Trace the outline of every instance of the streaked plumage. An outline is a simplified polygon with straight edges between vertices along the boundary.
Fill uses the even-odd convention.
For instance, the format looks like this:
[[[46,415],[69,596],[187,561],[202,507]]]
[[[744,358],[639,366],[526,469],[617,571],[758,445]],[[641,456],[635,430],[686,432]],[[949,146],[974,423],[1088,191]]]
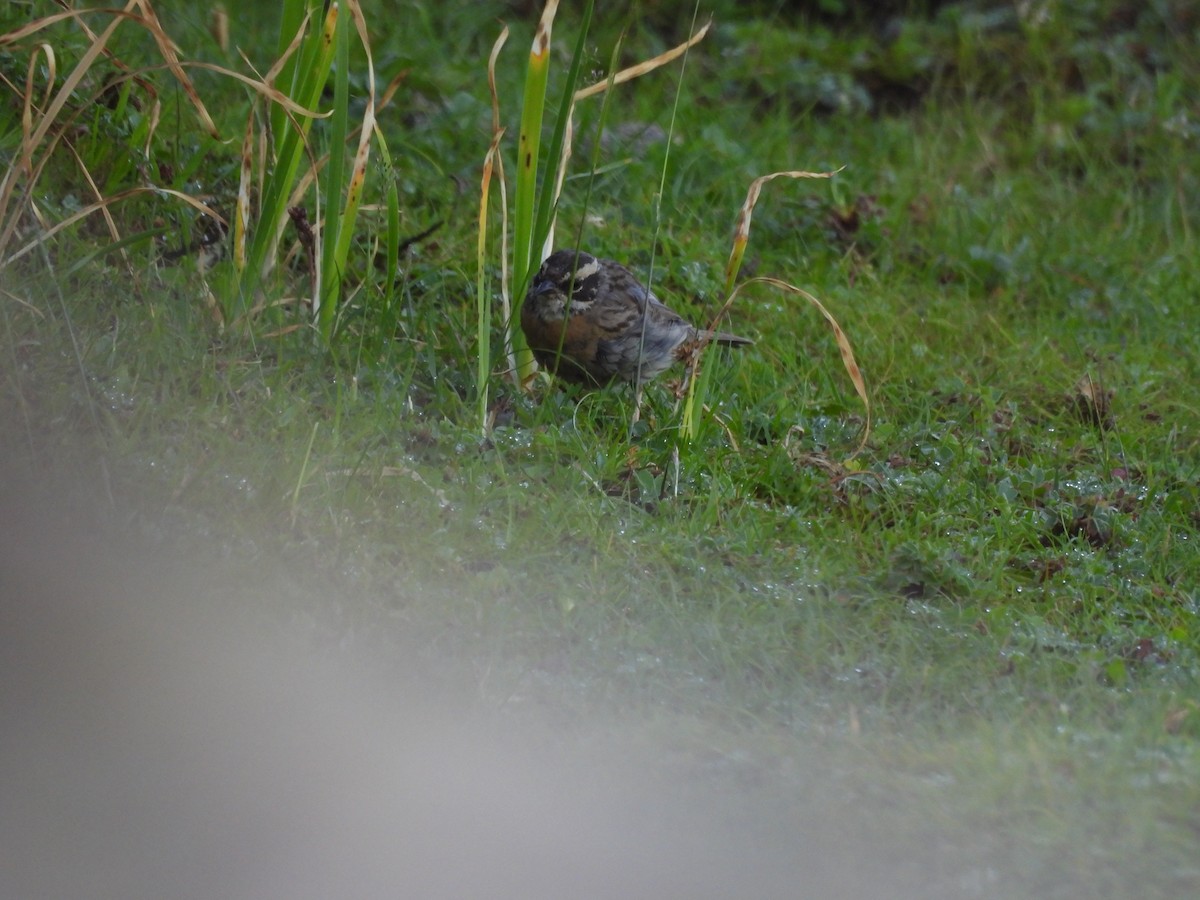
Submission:
[[[521,310],[521,327],[539,364],[566,381],[596,386],[619,380],[632,383],[651,380],[676,362],[687,359],[699,344],[710,341],[732,346],[751,344],[751,340],[726,333],[697,329],[662,303],[627,268],[614,261],[571,250],[557,250],[546,259],[532,281]]]

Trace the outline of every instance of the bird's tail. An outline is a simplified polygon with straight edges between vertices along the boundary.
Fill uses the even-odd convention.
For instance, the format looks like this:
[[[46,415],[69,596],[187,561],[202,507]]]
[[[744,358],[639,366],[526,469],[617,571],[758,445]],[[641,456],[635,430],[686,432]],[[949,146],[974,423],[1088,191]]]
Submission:
[[[698,333],[702,339],[726,346],[736,346],[751,345],[755,343],[752,339],[745,338],[724,332],[715,332],[703,330]]]

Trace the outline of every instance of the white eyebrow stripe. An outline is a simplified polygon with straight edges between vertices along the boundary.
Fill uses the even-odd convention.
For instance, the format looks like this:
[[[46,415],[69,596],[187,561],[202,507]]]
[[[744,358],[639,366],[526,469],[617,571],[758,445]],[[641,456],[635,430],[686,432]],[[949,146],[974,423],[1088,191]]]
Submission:
[[[574,276],[574,280],[577,284],[586,280],[597,274],[600,270],[601,266],[599,260],[593,258],[591,261],[579,267],[576,271]]]

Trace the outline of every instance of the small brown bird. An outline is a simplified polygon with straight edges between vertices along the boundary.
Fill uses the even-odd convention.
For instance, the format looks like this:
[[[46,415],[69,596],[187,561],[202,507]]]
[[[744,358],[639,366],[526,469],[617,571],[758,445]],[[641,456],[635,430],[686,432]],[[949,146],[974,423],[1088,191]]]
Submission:
[[[637,384],[651,380],[676,362],[687,359],[699,344],[710,341],[729,346],[752,344],[751,340],[722,332],[714,332],[694,327],[662,303],[628,269],[614,261],[571,250],[557,250],[546,259],[532,281],[521,310],[521,327],[539,365],[567,381],[596,386],[621,380]]]

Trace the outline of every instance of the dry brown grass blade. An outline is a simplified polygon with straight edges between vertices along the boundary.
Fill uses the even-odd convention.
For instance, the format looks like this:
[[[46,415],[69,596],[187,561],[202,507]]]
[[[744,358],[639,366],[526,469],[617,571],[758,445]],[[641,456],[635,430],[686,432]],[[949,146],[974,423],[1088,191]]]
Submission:
[[[54,51],[47,43],[33,49],[23,94],[22,139],[13,163],[0,179],[0,271],[81,220],[96,214],[102,216],[114,245],[122,242],[110,210],[113,205],[136,194],[148,191],[179,198],[219,223],[224,219],[201,201],[172,190],[145,187],[127,190],[105,199],[66,137],[79,112],[88,108],[79,91],[102,58],[122,72],[105,83],[106,90],[129,79],[142,87],[151,101],[144,107],[148,121],[147,152],[162,112],[154,86],[141,77],[145,72],[166,68],[183,89],[206,131],[216,137],[216,128],[185,70],[191,65],[242,81],[257,95],[279,105],[291,115],[319,118],[328,115],[303,108],[269,83],[287,57],[278,61],[267,81],[253,79],[222,66],[181,61],[177,47],[166,34],[149,0],[131,0],[121,9],[69,10],[41,18],[0,37],[0,47],[9,47],[53,25],[69,21],[77,24],[90,41],[75,66],[59,80]],[[81,181],[87,184],[95,201],[59,223],[48,222],[32,199],[41,174],[64,142],[76,161]],[[116,29],[127,21],[147,30],[163,63],[135,73],[108,49]],[[253,157],[252,125],[248,122],[236,222],[241,233],[235,236],[235,252],[243,268],[251,182],[245,172]],[[19,237],[19,228],[26,210],[36,218],[41,228],[33,239]],[[89,28],[84,18],[91,15],[105,16],[104,26],[98,33]],[[267,142],[259,140],[259,157],[265,160]],[[10,254],[9,249],[21,238],[28,242]],[[363,170],[361,144],[358,171]],[[299,44],[299,39],[289,49],[289,55]]]
[[[97,58],[104,50],[106,44],[123,20],[117,16],[86,50],[75,67],[65,78],[57,94],[52,98],[35,126],[24,136],[20,158],[24,161],[32,159],[35,150],[42,147],[47,134]]]
[[[825,179],[830,178],[842,171],[844,166],[835,170],[826,172],[785,171],[768,174],[755,179],[751,184],[745,201],[739,213],[735,226],[733,245],[726,269],[726,294],[731,292],[748,242],[752,215],[764,185],[769,182],[779,178],[806,179]]]
[[[39,51],[34,52],[24,98],[22,142],[14,164],[0,181],[0,256],[12,242],[20,216],[10,212],[17,191],[16,180],[18,172],[26,181],[24,203],[67,128],[63,116],[69,100],[78,96],[78,89],[100,56],[108,58],[125,73],[121,79],[130,78],[145,86],[153,100],[149,113],[152,134],[160,113],[156,94],[152,87],[115,58],[107,48],[116,29],[126,20],[139,25],[150,33],[170,70],[190,97],[204,126],[210,134],[217,135],[212,122],[179,61],[177,49],[164,32],[148,0],[130,0],[122,10],[72,10],[42,18],[0,37],[0,46],[10,45],[58,22],[69,20],[76,22],[88,36],[90,43],[72,70],[68,73],[55,93],[48,87],[41,108],[35,110],[33,99],[33,65]],[[88,28],[83,18],[85,14],[104,14],[111,18],[102,32],[96,33]],[[101,210],[107,215],[108,200],[88,206],[88,213]],[[14,260],[47,236],[43,235],[7,259]],[[56,81],[52,76],[47,83],[52,86]],[[77,214],[67,221],[77,221]],[[47,60],[53,64],[52,54]]]
[[[711,21],[703,26],[685,42],[651,59],[619,71],[611,80],[607,78],[575,92],[573,99],[577,102],[583,99],[603,93],[610,84],[619,85],[652,71],[676,59],[704,38],[712,25]]]
[[[235,332],[244,327],[246,322],[261,317],[264,312],[270,309],[286,309],[296,307],[302,308],[310,303],[311,298],[303,297],[286,296],[272,299],[261,298],[249,309],[232,320],[231,330]],[[263,337],[275,337],[301,329],[312,328],[311,322],[300,322],[284,327],[277,331]],[[223,315],[219,321],[223,322]]]
[[[253,153],[255,144],[254,134],[255,110],[253,106],[248,114],[244,138],[241,150],[239,183],[235,210],[233,244],[234,268],[241,273],[246,265],[247,240],[251,219],[251,187],[253,179],[254,165]]]
[[[371,142],[375,128],[377,107],[376,103],[375,72],[366,22],[358,0],[347,0],[347,7],[349,11],[366,58],[367,68],[367,97],[362,120],[357,129],[359,140],[356,151],[350,183],[347,190],[346,208],[357,210],[360,203],[369,160]]]
[[[75,160],[77,168],[82,174],[99,206],[97,210],[104,219],[108,232],[114,243],[120,241],[120,234],[115,220],[112,216],[107,205],[99,204],[104,199],[100,188],[96,183],[86,165],[73,146],[66,144],[68,149]],[[121,254],[123,259],[128,263],[128,257],[123,248]],[[42,223],[44,228],[46,223]]]
[[[317,119],[327,118],[333,114],[329,112],[321,112],[305,108],[265,81],[251,78],[231,69],[213,64],[197,61],[184,61],[179,64],[184,68],[197,68],[215,72],[242,82],[270,101],[279,105],[295,115]],[[156,68],[165,68],[164,65]]]
[[[312,13],[310,9],[304,16],[296,32],[287,46],[261,79],[266,84],[273,85],[283,67],[299,47],[305,37]],[[256,68],[243,51],[239,49],[239,55],[250,70],[257,74]]]
[[[229,19],[228,13],[223,4],[217,2],[213,7],[210,18],[210,34],[223,53],[229,53],[230,36]]]
[[[129,13],[136,2],[131,2],[124,10],[100,9],[71,10],[42,17],[22,27],[0,35],[0,48],[20,42],[25,38],[57,23],[71,20],[83,31],[88,40],[94,42],[97,36],[86,24],[86,16],[94,14],[127,15],[135,19],[139,18]],[[130,68],[109,51],[104,50],[103,54],[119,71],[130,73]],[[132,75],[139,87],[153,97],[157,95],[153,85],[136,75]],[[49,79],[47,84],[54,84],[53,79]]]
[[[27,136],[32,133],[33,127],[35,106],[33,102],[34,82],[38,69],[37,62],[39,53],[44,54],[46,61],[46,72],[45,87],[41,103],[35,107],[39,111],[46,107],[52,96],[53,86],[57,79],[57,69],[56,56],[52,46],[48,44],[41,44],[30,56],[23,93],[22,116],[22,135]],[[2,183],[6,186],[19,167],[22,174],[32,181],[34,174],[30,155],[22,154]],[[4,193],[5,188],[0,186],[0,193]]]
[[[0,48],[18,43],[25,38],[59,22],[80,17],[83,12],[76,10],[56,13],[35,20],[26,25],[0,35]]]
[[[369,153],[371,132],[363,131],[364,139],[360,143],[356,151],[350,180],[347,189],[347,207],[351,204],[356,208],[360,205],[369,159]],[[373,121],[371,123],[373,132]]]
[[[858,395],[864,404],[866,420],[861,440],[849,458],[851,459],[863,450],[869,437],[871,426],[871,407],[864,379],[854,356],[850,342],[844,331],[834,317],[816,297],[802,289],[776,278],[761,275],[741,283],[730,294],[723,309],[718,315],[718,320],[725,314],[738,294],[749,285],[760,283],[800,296],[816,307],[832,328],[842,361]]]
[[[352,226],[357,217],[365,185],[376,118],[376,105],[375,72],[366,23],[358,0],[343,0],[365,55],[367,70],[366,76],[367,95],[362,119],[356,130],[358,139],[349,180],[346,185],[342,209],[335,238],[336,248],[332,258],[326,261],[330,267],[341,269],[343,261],[347,258],[353,234]],[[323,282],[321,292],[314,295],[313,313],[322,312],[321,320],[326,321],[326,311],[321,309],[321,301],[330,295],[333,285]],[[349,303],[351,298],[346,297],[344,302]]]
[[[184,91],[204,129],[213,138],[219,140],[220,135],[198,92],[181,65],[178,48],[165,32],[149,0],[135,0],[143,14],[141,22],[154,40],[161,55],[170,71]]]
[[[542,56],[548,54],[551,41],[553,21],[555,19],[560,0],[547,0],[542,12],[534,37],[530,54]]]
[[[146,193],[171,196],[181,200],[203,214],[209,216],[222,225],[226,224],[225,219],[213,209],[194,197],[172,189],[159,187],[134,187],[102,199],[76,212],[67,218],[53,225],[8,257],[0,261],[0,271],[30,252],[62,230],[100,210],[106,208],[133,196]]]
[[[213,137],[219,140],[219,134],[197,91],[180,64],[178,47],[166,34],[149,0],[130,0],[122,10],[102,9],[72,10],[43,17],[24,27],[0,36],[0,47],[15,42],[63,20],[73,20],[92,43],[92,47],[112,61],[115,67],[137,81],[140,87],[151,95],[158,97],[153,87],[107,50],[107,33],[111,33],[111,27],[124,18],[142,26],[152,37],[167,67],[177,79],[195,110],[202,126]],[[99,13],[115,17],[109,28],[98,35],[88,27],[85,16]],[[140,14],[133,12],[140,9]]]
[[[495,70],[499,55],[509,35],[508,25],[504,25],[491,50],[488,61],[487,74],[491,102],[492,118],[492,130],[493,134],[501,129],[498,95],[496,84]]]
[[[371,118],[371,132],[381,139],[385,138],[380,130],[378,124],[379,115],[390,102],[396,92],[411,70],[405,70],[393,78],[374,104],[374,114]],[[360,123],[348,132],[348,138],[360,138],[363,131],[363,123]],[[319,162],[322,167],[327,160],[328,156],[323,156]]]
[[[569,109],[562,152],[558,162],[554,186],[553,201],[556,207],[565,181],[568,164],[573,155],[574,117],[575,105],[581,100],[604,93],[611,86],[622,84],[667,64],[681,56],[706,36],[711,26],[711,20],[698,30],[686,41],[651,59],[619,71],[613,76],[576,91]],[[543,259],[554,250],[556,217],[552,217],[549,229],[541,255]]]
[[[46,319],[46,314],[44,313],[29,301],[7,290],[0,288],[0,296],[6,297],[13,302],[24,307],[27,311],[42,319]]]
[[[47,143],[47,135],[93,64],[103,51],[109,39],[124,19],[118,13],[107,27],[88,47],[73,70],[65,78],[57,93],[51,98],[38,119],[33,116],[30,96],[32,92],[31,83],[27,83],[23,120],[24,130],[16,160],[0,182],[0,255],[12,240],[20,216],[9,212],[10,204],[16,192],[17,172],[24,174],[27,181],[26,197],[46,164],[63,130]],[[34,162],[39,150],[42,156]],[[1,270],[7,263],[0,263]]]
[[[503,156],[499,151],[499,145],[505,130],[501,125],[499,101],[496,83],[495,70],[499,55],[509,35],[509,28],[505,25],[493,45],[488,62],[488,81],[492,112],[492,142],[485,160],[480,217],[481,236],[486,225],[486,214],[488,187],[494,166],[500,194],[501,226],[500,232],[501,248],[501,308],[502,312],[504,349],[509,372],[514,380],[518,379],[516,358],[512,338],[513,317],[509,267],[508,226],[508,205]]]
[[[131,78],[140,89],[150,96],[157,98],[157,90],[153,84],[136,73],[110,50],[106,49],[103,54],[116,70],[125,73],[125,77]],[[85,35],[89,41],[95,39],[95,33],[88,27],[85,15],[74,16],[74,23]],[[114,10],[93,9],[79,11],[86,13],[112,13]],[[132,2],[126,6],[126,11],[131,10],[138,3]],[[131,18],[140,23],[140,17],[131,14]],[[61,0],[57,0],[62,5],[67,5]]]
[[[557,216],[556,211],[565,181],[568,164],[573,155],[574,122],[575,100],[572,100],[565,128],[563,144],[555,177],[553,192],[553,207],[555,211],[551,217],[545,241],[540,254],[542,259],[546,258],[554,251]]]
[[[503,319],[503,335],[505,354],[508,364],[508,370],[515,383],[518,378],[518,370],[513,340],[513,331],[515,320],[511,291],[511,277],[509,269],[508,208],[507,189],[502,155],[497,148],[504,133],[503,128],[496,136],[496,167],[500,197],[501,221],[501,304]]]
[[[400,86],[410,73],[411,69],[404,69],[395,75],[381,94],[377,106],[377,112],[381,112],[389,105]]]
[[[148,115],[149,122],[147,128],[145,141],[143,145],[143,150],[146,159],[153,159],[153,137],[156,133],[161,120],[162,108],[161,102],[156,95],[152,101]]]
[[[376,117],[376,102],[375,73],[367,28],[360,4],[355,0],[346,0],[346,5],[360,41],[365,53],[367,68],[367,96],[362,120],[356,129],[358,140],[350,179],[346,193],[345,209],[356,213],[360,203],[366,178],[371,143],[375,129]],[[353,222],[353,214],[348,217]]]
[[[263,339],[272,339],[285,336],[301,329],[309,327],[306,323],[297,323],[282,327],[278,329],[263,334]]]

